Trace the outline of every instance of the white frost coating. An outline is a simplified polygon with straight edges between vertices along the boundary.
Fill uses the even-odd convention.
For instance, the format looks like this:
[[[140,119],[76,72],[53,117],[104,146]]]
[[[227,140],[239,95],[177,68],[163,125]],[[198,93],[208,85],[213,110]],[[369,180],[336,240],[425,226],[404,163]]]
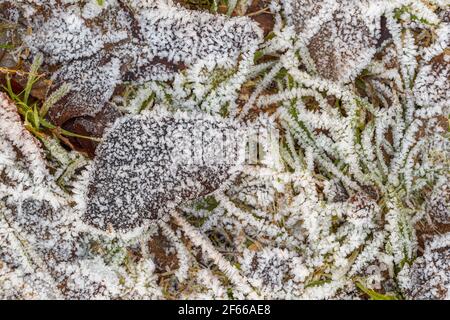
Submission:
[[[414,92],[415,97],[418,104],[424,107],[436,107],[438,106],[444,108],[444,111],[448,113],[450,109],[449,103],[450,99],[450,54],[446,53],[442,53],[423,66],[420,70],[415,81]]]
[[[178,203],[205,195],[215,190],[241,165],[243,151],[245,147],[241,140],[244,133],[236,123],[215,117],[197,114],[178,113],[174,115],[162,112],[154,112],[119,119],[107,132],[97,150],[96,157],[90,171],[89,181],[85,192],[87,201],[83,219],[90,225],[106,231],[110,227],[118,231],[129,231],[144,224],[146,220],[152,221]]]
[[[307,65],[311,70],[315,70],[319,75],[337,82],[347,82],[355,77],[370,61],[376,50],[377,40],[380,36],[380,16],[370,17],[367,0],[357,2],[344,0],[334,1],[323,0],[319,1],[305,0],[283,0],[285,14],[289,25],[294,27],[300,42],[300,50]]]

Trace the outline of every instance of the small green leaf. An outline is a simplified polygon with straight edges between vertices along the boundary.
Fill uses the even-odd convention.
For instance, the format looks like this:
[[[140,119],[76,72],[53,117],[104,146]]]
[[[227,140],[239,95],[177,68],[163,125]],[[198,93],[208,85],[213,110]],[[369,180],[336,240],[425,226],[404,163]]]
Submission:
[[[360,281],[356,282],[356,286],[362,291],[369,296],[371,300],[398,300],[398,298],[396,296],[380,294],[373,290],[365,287]]]
[[[15,47],[11,44],[0,44],[0,49],[9,50],[14,48]]]
[[[255,52],[254,57],[254,62],[256,63],[260,58],[264,56],[263,51],[261,50],[259,50]]]
[[[35,103],[33,106],[33,116],[34,128],[39,129],[40,125],[40,118],[39,113],[37,107],[37,106]]]

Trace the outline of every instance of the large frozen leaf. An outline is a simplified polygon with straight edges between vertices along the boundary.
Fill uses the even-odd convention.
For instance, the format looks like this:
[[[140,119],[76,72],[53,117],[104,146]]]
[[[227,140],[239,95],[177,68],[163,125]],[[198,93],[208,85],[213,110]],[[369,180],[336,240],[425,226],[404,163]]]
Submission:
[[[448,110],[450,98],[450,53],[446,52],[443,52],[432,59],[421,68],[417,76],[414,86],[414,94],[418,104],[424,107],[428,107],[439,106]]]
[[[167,115],[144,114],[137,116],[123,118],[117,121],[107,133],[99,147],[92,167],[86,192],[87,201],[84,216],[85,222],[105,231],[109,227],[121,231],[127,231],[142,225],[147,220],[154,220],[175,204],[207,194],[215,190],[228,178],[240,159],[240,141],[243,137],[239,133],[238,128],[235,123],[211,117],[182,115],[173,116]]]
[[[359,3],[345,0],[331,1],[323,0],[319,1],[303,0],[283,0],[285,14],[289,25],[293,26],[304,46],[305,54],[309,55],[310,60],[310,68],[325,78],[339,82],[347,82],[353,78],[369,63],[375,52],[378,40],[381,36],[380,32],[381,26],[381,17],[371,17],[367,15],[368,9],[365,1]]]

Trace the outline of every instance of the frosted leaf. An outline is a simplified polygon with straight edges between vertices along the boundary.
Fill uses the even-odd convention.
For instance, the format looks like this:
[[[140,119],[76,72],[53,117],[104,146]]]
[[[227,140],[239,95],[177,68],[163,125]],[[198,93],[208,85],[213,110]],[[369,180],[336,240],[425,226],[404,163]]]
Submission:
[[[23,40],[33,54],[43,53],[45,62],[54,68],[59,68],[54,75],[53,90],[65,82],[71,84],[72,92],[62,101],[49,111],[52,119],[58,126],[68,119],[63,115],[70,110],[77,115],[94,115],[109,100],[117,85],[126,82],[141,83],[151,80],[170,80],[179,69],[201,60],[207,61],[211,65],[230,66],[237,62],[240,54],[255,49],[263,34],[256,23],[245,17],[230,18],[225,16],[192,11],[168,5],[158,0],[138,10],[122,1],[112,2],[108,1],[108,5],[99,16],[92,14],[92,3],[84,4],[80,2],[62,4],[58,1],[49,0],[32,5],[21,2],[14,4],[23,11],[34,10],[34,15],[27,15],[27,22],[33,32]]]
[[[448,110],[450,98],[450,53],[444,52],[435,57],[428,63],[423,66],[420,70],[415,81],[414,88],[414,94],[418,104],[424,107],[440,106]]]
[[[87,203],[83,219],[89,224],[105,231],[110,226],[119,231],[128,231],[143,224],[147,220],[152,220],[157,218],[170,207],[183,201],[190,200],[214,191],[230,176],[232,170],[238,163],[240,145],[237,124],[211,117],[180,115],[175,116],[154,114],[152,113],[119,119],[106,134],[97,151],[93,166],[90,171],[89,183],[86,190]]]
[[[70,208],[68,203],[52,205],[49,201],[36,199],[36,195],[25,196],[20,199],[16,197],[7,197],[4,208],[0,202],[3,216],[0,221],[0,261],[5,267],[0,270],[0,279],[4,277],[6,282],[0,282],[1,292],[5,292],[6,297],[31,298],[53,299],[58,298],[77,299],[116,298],[120,291],[120,281],[114,268],[106,264],[101,257],[89,250],[89,246],[86,242],[91,240],[88,235],[82,235],[77,227],[78,218]],[[14,285],[18,288],[16,293],[9,289],[9,282],[13,281],[17,277],[26,283]],[[53,192],[48,189],[45,198],[51,198]]]
[[[380,17],[375,19],[366,15],[367,8],[364,2],[357,4],[353,1],[340,0],[336,1],[284,0],[284,6],[288,24],[294,26],[297,35],[304,44],[306,50],[311,59],[312,64],[311,68],[325,78],[339,82],[347,82],[356,76],[370,61],[376,50],[380,28]]]
[[[410,298],[417,299],[449,299],[450,281],[450,248],[448,240],[440,243],[435,247],[434,242],[440,237],[436,237],[431,243],[427,243],[424,255],[416,259],[410,269],[410,277],[411,285],[407,293]],[[441,237],[445,238],[445,235]]]
[[[49,111],[49,115],[56,125],[61,125],[73,118],[77,118],[83,116],[94,116],[101,112],[105,104],[113,94],[117,82],[120,78],[117,59],[110,61],[104,65],[101,58],[94,58],[86,60],[78,60],[65,64],[54,76],[54,80],[56,84],[71,83],[71,91],[55,104]],[[88,68],[84,71],[80,71],[79,67]],[[103,75],[108,73],[108,78]]]

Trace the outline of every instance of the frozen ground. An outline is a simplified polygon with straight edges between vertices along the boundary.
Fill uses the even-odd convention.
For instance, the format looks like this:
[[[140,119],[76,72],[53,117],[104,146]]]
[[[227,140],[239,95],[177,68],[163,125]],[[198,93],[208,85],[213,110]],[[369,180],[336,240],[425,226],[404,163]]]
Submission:
[[[0,0],[0,263],[0,297],[4,299],[254,299],[450,299],[449,135],[450,79],[450,3],[446,0],[204,0],[18,0]]]

